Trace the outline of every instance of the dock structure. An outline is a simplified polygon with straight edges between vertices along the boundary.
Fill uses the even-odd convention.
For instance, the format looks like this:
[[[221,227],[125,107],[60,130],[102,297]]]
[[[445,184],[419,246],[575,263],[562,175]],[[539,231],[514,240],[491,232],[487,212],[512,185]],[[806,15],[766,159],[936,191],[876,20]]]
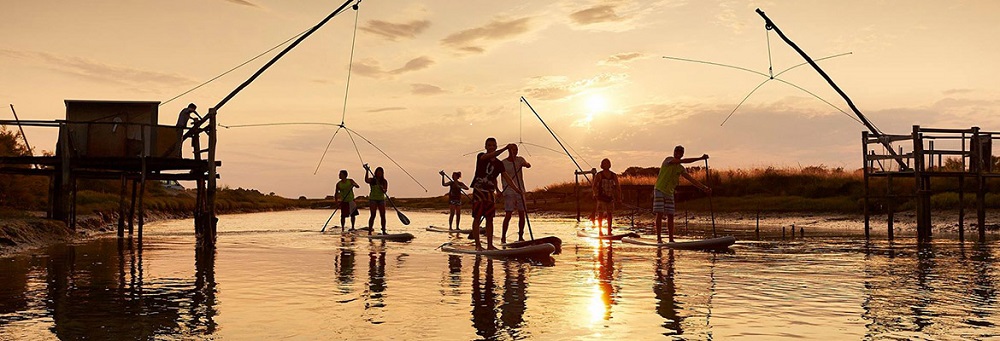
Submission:
[[[6,157],[0,157],[0,173],[49,177],[47,218],[63,221],[72,229],[76,229],[76,216],[78,181],[82,179],[120,180],[117,233],[120,237],[125,235],[126,227],[130,238],[136,231],[141,242],[145,213],[143,199],[148,181],[165,180],[196,181],[196,204],[193,213],[198,244],[202,246],[214,246],[216,233],[216,220],[215,216],[216,168],[222,164],[215,159],[216,126],[214,110],[204,117],[197,118],[191,127],[184,122],[177,125],[158,125],[158,101],[114,101],[66,100],[66,119],[50,121],[32,120],[0,121],[0,124],[55,128],[59,133],[53,155]],[[189,139],[192,150],[187,159],[183,155],[183,143]],[[202,146],[203,134],[207,141],[207,148]]]
[[[866,239],[870,237],[871,202],[877,200],[882,204],[887,215],[888,239],[893,239],[893,235],[896,205],[901,203],[900,199],[913,199],[918,240],[928,240],[932,235],[932,197],[935,188],[939,190],[957,190],[959,207],[958,230],[960,240],[965,241],[965,204],[966,178],[974,182],[975,202],[979,240],[985,240],[986,217],[985,206],[988,179],[1000,177],[993,161],[991,140],[1000,138],[1000,133],[983,131],[978,127],[959,129],[928,128],[914,125],[910,135],[873,134],[867,130],[862,133],[864,194],[863,199],[864,223]],[[932,187],[932,179],[954,179],[957,183],[957,188]],[[873,179],[884,179],[885,191],[873,187]],[[897,187],[912,189],[911,195],[900,191]],[[901,179],[912,179],[912,188]]]

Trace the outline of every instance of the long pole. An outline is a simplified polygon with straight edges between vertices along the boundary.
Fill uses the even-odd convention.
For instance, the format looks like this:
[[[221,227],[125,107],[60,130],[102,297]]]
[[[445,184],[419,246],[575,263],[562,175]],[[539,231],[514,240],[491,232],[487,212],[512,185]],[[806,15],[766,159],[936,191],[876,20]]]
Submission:
[[[715,218],[714,213],[714,206],[712,198],[713,197],[711,193],[709,193],[710,209],[712,228],[713,234],[713,238],[717,237],[716,228]],[[710,183],[709,167],[707,158],[705,160],[706,186]]]
[[[324,25],[330,20],[341,12],[352,2],[357,0],[346,0],[343,4],[313,27],[302,35],[274,57],[263,66],[243,83],[235,89],[218,103],[214,108],[216,111],[220,109],[231,99],[251,83],[272,65],[300,43]],[[353,7],[357,10],[357,4]]]
[[[583,169],[555,134],[544,121],[538,113],[533,108],[527,100],[522,96],[520,101],[524,102],[535,115],[564,151],[574,164],[575,164],[579,171],[583,172]],[[585,179],[589,182],[592,180],[584,174]]]
[[[872,133],[877,138],[883,136],[882,132],[869,121],[860,111],[849,97],[834,82],[808,55],[785,35],[765,14],[759,7],[756,11],[765,21],[767,30],[773,30],[777,33],[779,37],[791,47],[813,67],[844,100],[856,115],[862,122]],[[886,146],[888,152],[894,156],[898,156],[892,147],[889,141],[878,139],[882,144]],[[899,165],[901,169],[908,169],[902,158],[894,158]]]
[[[27,140],[22,126],[14,108],[13,104],[10,104],[10,107],[14,116],[16,122],[17,122],[20,133],[25,143],[25,144],[30,156],[32,153],[31,148]]]

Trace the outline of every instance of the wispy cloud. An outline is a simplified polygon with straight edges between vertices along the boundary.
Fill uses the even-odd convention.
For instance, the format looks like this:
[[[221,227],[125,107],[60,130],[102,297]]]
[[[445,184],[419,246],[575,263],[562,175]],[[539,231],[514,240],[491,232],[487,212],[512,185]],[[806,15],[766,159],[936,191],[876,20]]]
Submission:
[[[364,59],[353,64],[353,71],[359,75],[377,78],[389,78],[398,75],[425,69],[435,64],[434,60],[426,56],[421,56],[412,59],[399,68],[388,70],[384,69],[377,60],[370,58]]]
[[[626,83],[629,75],[621,73],[616,74],[606,73],[589,78],[573,81],[561,76],[554,76],[538,77],[534,78],[529,81],[530,85],[520,91],[530,98],[535,98],[543,100],[557,100],[572,97],[585,91],[610,87]]]
[[[395,41],[402,38],[409,39],[415,38],[419,34],[425,31],[432,23],[428,20],[414,20],[404,23],[395,23],[379,20],[369,20],[360,30],[377,35],[391,41]]]
[[[90,81],[136,86],[145,85],[180,86],[194,84],[195,80],[177,74],[143,70],[121,66],[107,64],[85,58],[62,56],[43,52],[27,51],[17,51],[5,49],[0,49],[0,58],[18,60],[29,63],[39,64],[54,71],[81,78]]]
[[[634,61],[648,58],[651,57],[643,53],[637,52],[629,52],[625,53],[618,53],[598,62],[598,65],[614,66],[625,67],[630,63]]]
[[[534,26],[534,20],[531,16],[513,19],[495,19],[485,25],[460,31],[452,34],[441,40],[442,45],[462,53],[477,54],[485,53],[486,49],[492,46],[515,38],[531,31]]]
[[[975,91],[972,89],[968,89],[963,88],[959,89],[949,89],[942,91],[942,94],[946,95],[967,94],[973,93]]]
[[[573,12],[569,16],[572,21],[577,24],[584,25],[611,22],[620,22],[628,19],[628,16],[619,15],[615,10],[622,5],[621,1],[616,3],[606,3]]]
[[[223,0],[227,2],[236,4],[241,5],[253,7],[259,7],[259,6],[249,1],[245,0]]]
[[[365,112],[372,113],[384,112],[393,111],[405,110],[408,108],[404,107],[385,107],[381,108],[377,108],[368,110]]]
[[[426,84],[420,83],[416,83],[411,85],[411,94],[418,95],[426,96],[442,94],[449,92],[437,86]]]

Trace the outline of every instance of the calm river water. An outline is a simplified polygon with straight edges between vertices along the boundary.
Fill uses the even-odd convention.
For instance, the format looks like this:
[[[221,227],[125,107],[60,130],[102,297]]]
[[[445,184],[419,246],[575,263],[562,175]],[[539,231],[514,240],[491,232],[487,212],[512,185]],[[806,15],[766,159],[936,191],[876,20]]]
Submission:
[[[576,221],[538,218],[531,221],[536,236],[556,235],[564,239],[562,253],[554,256],[554,266],[445,254],[434,248],[452,239],[449,235],[424,231],[425,226],[447,224],[446,214],[408,212],[413,224],[403,229],[417,236],[411,243],[374,242],[318,231],[330,212],[317,210],[222,216],[216,253],[196,252],[191,220],[158,222],[147,227],[142,248],[113,237],[50,247],[30,254],[0,259],[0,339],[33,340],[62,339],[215,339],[454,340],[713,339],[986,339],[1000,337],[997,241],[980,244],[941,238],[919,248],[911,238],[899,238],[891,245],[882,236],[867,245],[858,233],[810,233],[804,238],[781,240],[780,233],[758,240],[745,232],[734,232],[741,241],[726,253],[671,251],[575,237]],[[390,211],[390,229],[401,230]]]

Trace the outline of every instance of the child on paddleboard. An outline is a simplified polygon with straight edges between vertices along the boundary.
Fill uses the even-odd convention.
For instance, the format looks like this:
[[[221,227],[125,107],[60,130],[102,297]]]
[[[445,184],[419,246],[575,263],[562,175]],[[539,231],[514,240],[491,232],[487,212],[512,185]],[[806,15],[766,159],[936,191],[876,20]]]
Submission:
[[[617,174],[610,170],[611,166],[611,161],[606,158],[601,161],[601,171],[595,175],[592,186],[593,196],[596,202],[597,220],[598,233],[601,234],[602,222],[602,218],[606,217],[607,221],[607,233],[610,237],[612,233],[612,221],[616,203],[620,203],[622,198],[620,185],[618,179]]]
[[[469,187],[460,181],[462,173],[458,171],[452,173],[451,181],[446,182],[446,175],[444,171],[440,171],[440,175],[442,176],[442,186],[449,187],[448,197],[449,201],[449,230],[451,230],[453,217],[455,222],[455,229],[460,229],[460,220],[462,201],[462,190],[469,190]]]
[[[349,179],[347,170],[341,170],[339,173],[339,180],[335,187],[335,192],[334,196],[339,204],[341,215],[341,223],[342,233],[344,229],[346,217],[350,216],[351,225],[351,229],[354,230],[355,218],[357,211],[353,189],[361,187],[352,179]]]
[[[369,203],[370,211],[370,217],[368,225],[370,234],[374,227],[375,214],[377,209],[379,214],[382,234],[386,234],[385,203],[388,184],[384,176],[384,171],[382,167],[377,167],[373,173],[372,177],[369,176],[370,170],[367,164],[363,165],[366,170],[365,182],[370,185]]]

